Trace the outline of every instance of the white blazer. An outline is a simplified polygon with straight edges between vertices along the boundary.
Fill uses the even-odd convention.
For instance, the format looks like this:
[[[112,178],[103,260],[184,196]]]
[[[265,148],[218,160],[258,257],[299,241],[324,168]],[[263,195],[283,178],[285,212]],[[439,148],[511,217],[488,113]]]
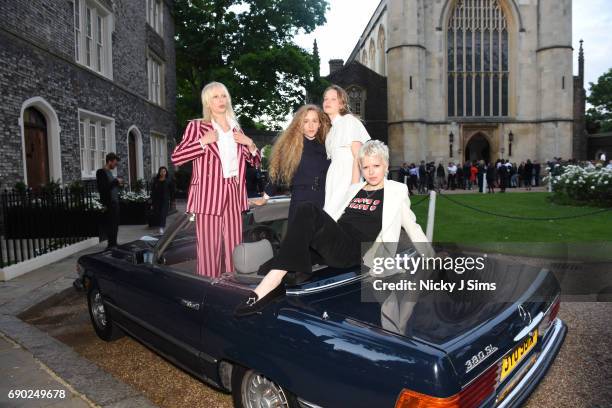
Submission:
[[[395,256],[402,227],[419,253],[425,256],[434,256],[435,252],[419,224],[416,221],[416,217],[410,208],[410,202],[407,185],[391,180],[384,180],[382,227],[374,243],[364,258],[364,263],[371,267],[371,260],[375,253],[377,257],[384,256]],[[330,209],[329,215],[337,222],[353,198],[366,184],[365,182],[351,185],[340,206]]]

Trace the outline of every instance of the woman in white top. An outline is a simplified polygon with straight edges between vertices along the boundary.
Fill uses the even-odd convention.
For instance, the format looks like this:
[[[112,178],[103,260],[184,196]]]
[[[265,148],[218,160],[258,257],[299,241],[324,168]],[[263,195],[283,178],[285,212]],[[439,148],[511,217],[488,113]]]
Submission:
[[[330,210],[339,206],[343,200],[351,184],[358,183],[361,179],[360,169],[357,159],[358,153],[363,143],[371,139],[367,131],[359,119],[349,113],[348,96],[345,90],[339,86],[333,84],[324,91],[323,110],[329,116],[333,126],[325,141],[327,154],[331,162],[326,178],[325,204],[324,209],[328,214]]]

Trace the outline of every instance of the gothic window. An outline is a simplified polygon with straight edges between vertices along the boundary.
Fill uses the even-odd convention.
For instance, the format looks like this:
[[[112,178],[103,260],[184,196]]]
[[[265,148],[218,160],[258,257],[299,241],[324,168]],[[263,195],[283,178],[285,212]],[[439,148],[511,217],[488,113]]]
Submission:
[[[508,83],[509,79],[508,44],[508,23],[498,0],[458,0],[451,15],[447,29],[448,117],[499,117],[508,116]]]
[[[386,48],[385,33],[382,24],[379,28],[378,36],[377,40],[378,44],[378,56],[379,60],[378,65],[380,75],[386,75]]]
[[[362,61],[363,65],[368,65],[368,55],[366,50],[364,48],[362,56],[363,57]]]
[[[376,70],[376,48],[373,40],[371,39],[370,38],[369,49],[369,54],[370,62],[369,66],[372,70]]]
[[[347,93],[349,97],[349,104],[351,112],[355,115],[363,118],[365,109],[365,94],[364,90],[360,87],[352,85],[347,88]]]

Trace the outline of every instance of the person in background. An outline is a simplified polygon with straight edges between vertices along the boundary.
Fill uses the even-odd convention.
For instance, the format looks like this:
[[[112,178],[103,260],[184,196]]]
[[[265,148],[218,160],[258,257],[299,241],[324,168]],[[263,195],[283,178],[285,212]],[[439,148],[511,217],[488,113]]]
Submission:
[[[371,138],[361,121],[350,112],[348,95],[344,89],[336,85],[332,85],[325,90],[323,97],[323,110],[329,117],[332,127],[325,140],[327,156],[331,161],[326,178],[325,203],[324,210],[335,208],[353,183],[358,183],[361,179],[359,167],[356,157],[361,146]]]
[[[201,93],[203,112],[203,118],[189,121],[182,139],[172,154],[172,161],[177,167],[193,160],[193,170],[187,202],[186,211],[195,215],[197,242],[197,273],[202,276],[219,277],[224,271],[233,272],[232,250],[242,241],[242,221],[241,212],[249,209],[246,187],[246,162],[257,168],[261,162],[261,155],[254,142],[240,128],[233,111],[230,94],[225,86],[218,82],[211,82],[204,87]]]
[[[478,180],[479,192],[482,193],[484,192],[484,182],[486,175],[487,168],[485,163],[484,160],[480,160],[479,163],[477,170],[478,170],[477,175]]]
[[[151,226],[155,226],[159,227],[159,233],[163,235],[166,225],[166,220],[170,206],[170,204],[174,196],[174,184],[169,175],[166,167],[163,166],[159,168],[157,175],[153,179],[151,194],[152,206],[152,221]]]
[[[436,169],[436,174],[437,188],[438,192],[445,188],[445,182],[446,176],[444,167],[440,161]]]
[[[398,174],[398,182],[403,183],[408,185],[409,177],[409,173],[408,164],[404,162],[399,169]]]
[[[494,185],[496,178],[496,168],[494,163],[489,163],[487,167],[486,168],[486,178],[488,190],[487,192],[490,193],[495,193],[494,189]]]
[[[109,152],[105,158],[105,166],[96,171],[96,181],[101,203],[105,206],[105,211],[106,219],[104,225],[108,239],[107,250],[117,246],[117,242],[118,228],[120,220],[119,197],[119,193],[120,187],[123,183],[123,179],[119,177],[115,178],[112,172],[116,167],[120,159],[114,152]]]
[[[259,186],[259,173],[257,168],[247,163],[245,178],[246,182],[247,196],[250,198],[255,197],[259,197],[260,193]]]
[[[502,159],[498,168],[497,169],[498,173],[500,192],[504,194],[507,187],[509,178],[508,172],[508,169],[506,165],[504,160]]]
[[[539,162],[540,161],[534,161],[533,167],[534,177],[534,185],[537,187],[539,187],[540,183],[541,165]]]
[[[418,190],[419,194],[424,194],[426,193],[427,183],[427,171],[425,163],[426,162],[422,160],[418,168],[418,172],[419,186]]]
[[[419,168],[413,163],[411,163],[409,170],[408,169],[410,179],[409,180],[409,184],[408,186],[410,195],[412,195],[414,190],[418,191],[419,181]]]
[[[449,189],[454,190],[456,186],[456,179],[457,167],[453,162],[449,162],[448,167],[448,178],[447,189]]]
[[[263,198],[250,200],[255,205],[265,205],[270,196],[276,195],[278,191],[289,189],[291,194],[291,199],[288,220],[292,221],[298,204],[302,202],[309,202],[322,209],[325,203],[326,191],[326,176],[330,164],[325,147],[325,139],[331,128],[331,124],[326,114],[318,107],[314,105],[305,105],[297,111],[288,127],[274,144],[272,151],[268,168],[270,181],[265,189]]]
[[[530,191],[532,186],[533,170],[533,166],[532,162],[528,159],[524,166],[523,171],[523,179],[527,190]]]

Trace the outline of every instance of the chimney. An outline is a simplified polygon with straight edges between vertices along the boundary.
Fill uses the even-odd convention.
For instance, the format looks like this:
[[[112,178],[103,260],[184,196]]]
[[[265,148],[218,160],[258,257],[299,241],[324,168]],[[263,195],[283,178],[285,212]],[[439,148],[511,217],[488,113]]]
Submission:
[[[330,74],[332,74],[337,71],[343,68],[344,64],[344,60],[340,59],[331,59],[333,60],[329,60],[329,66]]]

